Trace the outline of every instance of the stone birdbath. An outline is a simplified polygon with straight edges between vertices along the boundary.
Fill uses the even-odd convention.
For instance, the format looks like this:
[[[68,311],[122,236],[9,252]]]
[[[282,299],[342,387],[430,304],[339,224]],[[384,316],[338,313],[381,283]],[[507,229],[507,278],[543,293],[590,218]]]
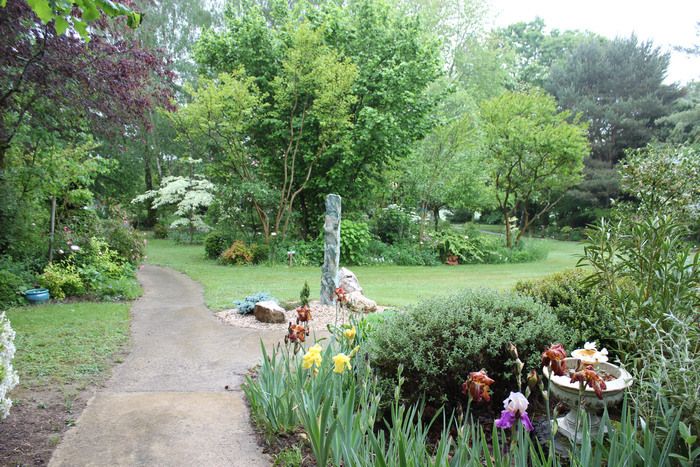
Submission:
[[[603,377],[607,388],[602,391],[602,399],[598,398],[593,389],[587,386],[581,394],[579,382],[572,382],[569,375],[561,376],[551,375],[548,367],[543,367],[543,375],[550,380],[550,392],[560,400],[572,408],[566,415],[557,419],[558,427],[558,432],[573,442],[580,443],[582,439],[581,429],[577,430],[579,403],[590,417],[589,430],[592,436],[598,433],[601,421],[600,414],[605,407],[616,405],[622,401],[626,389],[631,386],[633,379],[629,373],[620,367],[607,362],[607,357],[597,352],[590,352],[591,349],[578,349],[571,353],[576,356],[565,359],[566,366],[572,371],[578,367],[580,362],[589,365],[593,365],[597,373]]]

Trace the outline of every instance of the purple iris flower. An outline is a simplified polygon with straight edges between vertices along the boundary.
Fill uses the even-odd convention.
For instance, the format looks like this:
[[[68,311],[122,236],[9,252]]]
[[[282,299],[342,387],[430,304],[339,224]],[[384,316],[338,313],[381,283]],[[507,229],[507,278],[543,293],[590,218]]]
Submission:
[[[495,421],[497,427],[503,429],[512,428],[516,421],[520,420],[522,424],[528,432],[533,430],[534,428],[526,411],[529,405],[527,398],[519,392],[515,393],[511,392],[509,397],[504,402],[504,409],[501,413],[501,417]]]

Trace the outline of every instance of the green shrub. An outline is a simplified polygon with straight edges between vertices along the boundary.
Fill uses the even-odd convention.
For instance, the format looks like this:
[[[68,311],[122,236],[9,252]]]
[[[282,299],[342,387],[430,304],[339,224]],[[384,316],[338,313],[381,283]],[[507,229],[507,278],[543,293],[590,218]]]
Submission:
[[[231,245],[231,246],[220,255],[219,260],[222,264],[232,264],[239,265],[250,264],[253,260],[253,252],[242,240],[236,240]]]
[[[234,240],[233,236],[229,233],[227,233],[217,230],[213,230],[205,236],[204,246],[205,248],[206,256],[211,259],[216,259],[231,245]]]
[[[495,259],[487,262],[491,263],[521,263],[537,261],[546,259],[548,252],[546,245],[543,242],[535,240],[522,240],[520,244],[510,249],[498,242],[498,247],[494,251]]]
[[[75,265],[64,262],[55,262],[48,265],[39,277],[39,281],[41,285],[49,290],[51,297],[57,300],[61,300],[69,296],[78,296],[85,293],[85,286],[81,278]]]
[[[161,223],[157,223],[153,228],[153,232],[154,238],[159,239],[166,239],[168,238],[169,230],[167,226]]]
[[[379,211],[374,220],[372,232],[383,242],[390,245],[396,243],[409,241],[417,234],[417,226],[413,215],[398,205],[391,205]]]
[[[20,294],[25,287],[23,280],[17,275],[9,271],[0,270],[0,309],[5,309],[17,305],[22,304],[24,300]]]
[[[477,264],[495,262],[501,262],[498,254],[500,239],[499,237],[488,237],[480,234],[476,231],[470,230],[462,234],[449,230],[445,230],[436,233],[434,237],[435,246],[441,260],[445,262],[449,256],[455,256],[459,258],[459,262],[465,264]]]
[[[253,254],[253,258],[252,260],[254,264],[261,264],[270,261],[270,252],[271,250],[269,245],[264,243],[257,243],[250,246]]]
[[[116,221],[103,221],[103,230],[106,241],[112,251],[116,252],[121,259],[135,265],[145,256],[145,245],[143,236],[130,226],[122,222]]]
[[[397,243],[387,247],[384,256],[385,261],[394,264],[402,266],[434,266],[440,264],[440,260],[435,249],[428,245],[421,246],[416,244],[402,243]]]
[[[367,224],[362,222],[357,222],[349,220],[341,220],[341,263],[346,264],[364,264],[368,262],[366,258],[367,249],[372,237]]]
[[[526,295],[544,303],[553,309],[559,321],[566,324],[573,334],[573,338],[576,344],[582,344],[588,341],[596,341],[600,344],[598,348],[611,346],[617,338],[616,323],[611,300],[598,289],[584,284],[586,273],[580,269],[574,269],[550,275],[540,279],[520,282],[516,284],[515,290],[521,294]]]
[[[513,360],[508,350],[511,343],[517,347],[527,369],[539,368],[540,354],[546,346],[555,341],[570,345],[570,335],[565,324],[560,324],[550,308],[529,298],[513,293],[503,293],[490,290],[467,290],[452,296],[431,298],[412,307],[405,313],[396,314],[379,323],[371,334],[370,349],[373,365],[384,382],[383,387],[394,387],[399,366],[403,366],[403,376],[406,380],[402,397],[414,401],[425,395],[427,401],[433,403],[449,402],[454,403],[461,400],[461,384],[469,372],[484,368],[497,382],[495,400],[514,387]]]
[[[589,237],[584,250],[583,264],[593,268],[588,283],[592,287],[602,290],[611,298],[619,331],[616,335],[615,347],[622,361],[635,379],[631,393],[640,414],[653,424],[657,402],[663,398],[669,402],[666,412],[680,415],[682,419],[697,432],[700,428],[700,331],[698,325],[698,310],[700,306],[700,254],[686,241],[688,230],[685,217],[639,215],[635,212],[621,213],[622,220],[614,225],[604,220],[589,230]],[[669,414],[661,414],[661,418],[667,418]]]
[[[310,241],[301,241],[295,242],[280,250],[278,255],[279,261],[286,262],[287,260],[287,251],[295,251],[294,260],[294,264],[302,266],[317,266],[323,264],[324,251],[323,240],[320,236],[318,239]]]

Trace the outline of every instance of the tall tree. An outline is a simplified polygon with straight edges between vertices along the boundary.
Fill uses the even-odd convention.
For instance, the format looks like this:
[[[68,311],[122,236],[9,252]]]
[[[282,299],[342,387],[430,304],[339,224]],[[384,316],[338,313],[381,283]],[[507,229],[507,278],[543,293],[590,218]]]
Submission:
[[[340,56],[348,58],[358,69],[352,88],[353,102],[349,110],[351,126],[346,128],[348,145],[333,145],[315,164],[315,169],[324,177],[311,177],[298,197],[299,217],[303,234],[315,236],[317,223],[323,211],[323,197],[330,192],[340,192],[344,197],[347,207],[361,205],[367,192],[380,183],[386,167],[410,153],[413,143],[423,137],[430,125],[428,115],[434,103],[425,94],[426,87],[441,73],[438,43],[425,30],[418,18],[383,0],[351,0],[340,5],[334,2],[299,3],[274,0],[262,2],[241,0],[227,9],[226,30],[205,33],[197,45],[195,55],[203,70],[211,74],[230,71],[243,67],[248,75],[254,78],[268,105],[273,109],[283,104],[274,100],[275,92],[273,86],[290,40],[290,33],[299,22],[307,21],[322,33],[323,45],[334,49]],[[268,161],[271,174],[284,179],[282,159],[273,157],[284,132],[274,120],[260,122],[251,132],[251,142]],[[297,161],[295,180],[303,180],[308,166],[304,161]],[[318,141],[318,127],[307,127],[305,131],[312,141]],[[312,145],[305,149],[302,144],[299,148],[313,153]]]
[[[444,98],[435,112],[435,127],[421,142],[417,143],[414,151],[400,167],[398,180],[405,193],[404,200],[421,207],[422,220],[420,233],[422,238],[424,224],[428,213],[432,213],[436,231],[438,227],[440,209],[446,206],[476,208],[482,205],[485,192],[486,172],[477,166],[483,162],[478,156],[481,144],[477,117],[478,111],[470,95],[464,91],[457,91]]]
[[[510,64],[514,82],[521,86],[536,86],[543,87],[549,78],[550,71],[555,62],[568,56],[575,47],[587,37],[592,37],[591,33],[567,30],[563,31],[555,29],[547,33],[543,18],[537,17],[533,21],[515,23],[496,31],[496,36],[501,47],[512,52],[515,59]]]
[[[249,187],[247,195],[257,214],[266,240],[275,232],[285,237],[297,198],[307,189],[312,178],[320,176],[319,166],[329,157],[349,149],[352,126],[350,110],[356,99],[351,91],[357,72],[355,65],[324,43],[321,31],[304,21],[288,32],[289,40],[276,75],[270,84],[270,100],[264,104],[254,79],[242,76],[242,71],[233,75],[221,74],[217,81],[204,80],[204,86],[195,93],[195,99],[175,117],[181,136],[191,142],[194,150],[202,142],[206,143],[203,148],[209,159],[215,162],[210,168],[217,179],[229,185],[242,183]],[[264,125],[272,131],[263,148],[245,142],[248,134]],[[260,196],[260,187],[266,187],[275,195],[274,208],[270,211]]]
[[[658,127],[656,121],[671,112],[673,103],[681,94],[677,86],[664,84],[670,57],[668,53],[663,53],[649,41],[640,43],[635,35],[628,38],[617,38],[613,40],[594,38],[586,40],[573,50],[569,57],[553,66],[546,88],[556,96],[560,105],[575,112],[580,112],[589,123],[589,136],[592,148],[592,157],[614,164],[623,157],[625,149],[642,147],[652,140]]]
[[[130,128],[144,121],[149,109],[157,105],[170,106],[170,92],[167,86],[154,85],[157,76],[168,80],[170,73],[164,60],[152,51],[135,45],[125,33],[124,25],[100,19],[92,23],[88,43],[76,34],[58,34],[55,23],[43,24],[24,1],[10,1],[0,12],[0,198],[0,232],[6,233],[5,226],[13,223],[22,209],[22,205],[35,207],[41,198],[17,198],[18,179],[10,179],[10,175],[21,172],[35,180],[40,178],[39,172],[25,169],[41,165],[42,159],[53,151],[83,145],[90,134],[98,143],[101,139],[127,134]],[[4,251],[13,239],[3,235],[0,239],[0,251]],[[11,151],[13,155],[12,162],[7,158]]]
[[[481,107],[487,144],[487,153],[490,158],[489,169],[492,185],[506,228],[506,241],[508,248],[517,244],[530,225],[557,204],[566,190],[580,180],[584,157],[588,154],[589,148],[586,138],[586,123],[578,123],[578,117],[573,117],[568,111],[558,112],[554,98],[539,90],[532,90],[524,93],[509,92],[485,102]],[[520,216],[520,231],[514,236],[513,216]]]
[[[688,83],[684,89],[685,95],[677,100],[674,104],[672,113],[659,119],[655,122],[660,128],[660,135],[659,140],[677,144],[688,144],[700,147],[700,81],[695,81]]]
[[[90,36],[88,25],[105,16],[117,18],[124,17],[130,27],[135,28],[141,24],[142,15],[121,2],[108,0],[82,0],[74,2],[68,1],[35,0],[27,2],[34,14],[45,24],[52,23],[58,34],[63,34],[69,31],[78,33],[84,39],[89,40]],[[5,8],[7,4],[7,0],[0,0],[0,7]]]

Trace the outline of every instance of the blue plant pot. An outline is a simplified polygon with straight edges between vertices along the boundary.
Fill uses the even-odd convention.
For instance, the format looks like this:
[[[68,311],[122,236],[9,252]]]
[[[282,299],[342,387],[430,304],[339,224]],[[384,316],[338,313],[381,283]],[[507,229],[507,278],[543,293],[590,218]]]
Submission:
[[[38,288],[36,289],[30,289],[24,292],[24,295],[27,300],[28,301],[33,304],[39,304],[47,302],[50,298],[50,295],[48,289],[42,288]]]

